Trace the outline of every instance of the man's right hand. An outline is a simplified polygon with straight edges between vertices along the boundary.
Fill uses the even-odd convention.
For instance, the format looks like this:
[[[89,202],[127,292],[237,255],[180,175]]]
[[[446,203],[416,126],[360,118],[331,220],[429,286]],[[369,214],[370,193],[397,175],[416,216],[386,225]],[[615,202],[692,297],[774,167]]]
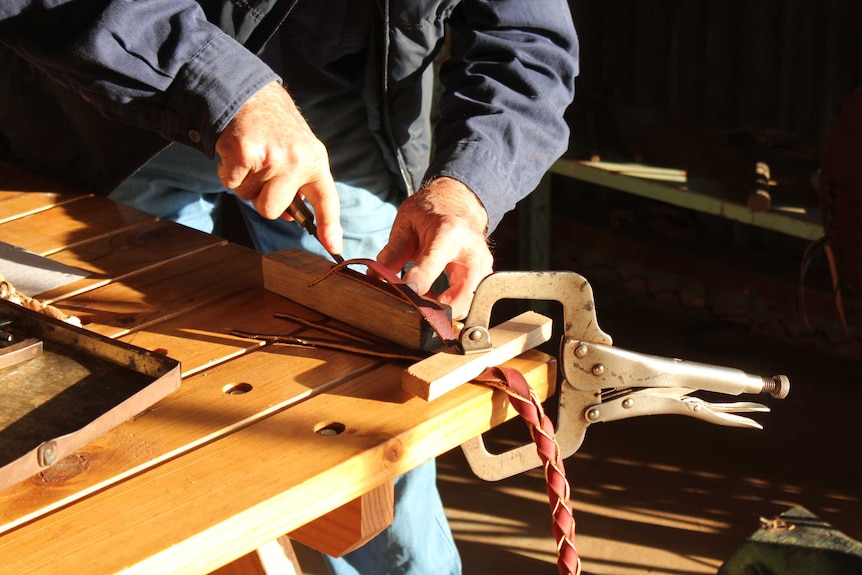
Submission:
[[[286,210],[297,193],[308,200],[315,212],[315,219],[320,239],[325,248],[332,253],[341,253],[343,245],[343,233],[340,222],[340,206],[325,147],[313,133],[286,90],[275,81],[260,90],[243,105],[219,137],[216,144],[216,151],[221,159],[217,174],[227,188],[235,190],[240,198],[250,200],[258,213],[269,220],[283,217]]]

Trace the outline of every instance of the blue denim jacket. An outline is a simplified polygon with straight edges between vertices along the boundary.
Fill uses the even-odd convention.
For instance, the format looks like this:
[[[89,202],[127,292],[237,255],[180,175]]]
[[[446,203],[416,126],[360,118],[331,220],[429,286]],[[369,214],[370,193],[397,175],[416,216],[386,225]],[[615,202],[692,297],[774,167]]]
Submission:
[[[10,158],[39,172],[100,192],[107,192],[170,140],[192,145],[211,157],[218,136],[237,110],[255,91],[278,76],[255,55],[283,22],[297,0],[169,0],[81,2],[59,0],[50,7],[32,1],[6,0],[0,6],[0,79],[5,87],[0,96],[0,130]],[[551,163],[565,151],[569,133],[562,114],[573,99],[579,49],[568,5],[564,0],[374,0],[377,11],[366,70],[365,91],[370,123],[392,172],[399,175],[406,195],[426,181],[445,174],[465,182],[480,198],[488,211],[491,230],[516,202],[531,192]],[[432,142],[431,115],[434,59],[439,55],[446,33],[451,31],[450,56],[439,71],[443,90]]]

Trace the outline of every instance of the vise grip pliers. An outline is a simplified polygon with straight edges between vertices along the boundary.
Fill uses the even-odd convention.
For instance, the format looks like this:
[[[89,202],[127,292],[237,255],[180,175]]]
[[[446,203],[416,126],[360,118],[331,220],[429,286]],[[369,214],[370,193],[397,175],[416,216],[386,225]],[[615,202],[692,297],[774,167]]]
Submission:
[[[552,300],[562,304],[564,328],[558,358],[563,379],[559,386],[558,398],[559,404],[556,437],[563,457],[569,457],[581,447],[587,428],[592,424],[648,415],[671,414],[685,415],[720,425],[761,429],[759,422],[736,413],[769,412],[768,406],[753,402],[711,403],[690,394],[699,390],[735,396],[743,394],[767,394],[777,399],[786,398],[791,384],[786,376],[760,377],[736,369],[639,353],[613,347],[611,337],[599,328],[592,289],[586,279],[573,272],[499,272],[488,276],[479,284],[459,338],[459,346],[464,354],[485,352],[493,348],[488,325],[492,307],[501,299]],[[487,451],[481,435],[461,446],[475,475],[490,481],[502,479],[542,465],[534,445],[527,444],[499,454],[492,454]]]

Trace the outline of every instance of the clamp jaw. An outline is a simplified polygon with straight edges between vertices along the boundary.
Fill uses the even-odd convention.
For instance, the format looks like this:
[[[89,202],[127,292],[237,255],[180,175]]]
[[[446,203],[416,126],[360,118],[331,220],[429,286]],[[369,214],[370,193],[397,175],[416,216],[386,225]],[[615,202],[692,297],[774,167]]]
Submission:
[[[459,344],[464,354],[488,352],[493,346],[488,329],[491,307],[502,299],[555,300],[563,305],[564,333],[561,341],[559,357],[563,379],[558,394],[559,408],[556,434],[563,458],[569,457],[580,448],[587,429],[591,424],[647,415],[674,414],[691,416],[713,424],[762,429],[761,424],[737,413],[769,412],[768,406],[752,402],[711,403],[690,394],[700,390],[735,396],[743,394],[768,394],[777,399],[788,396],[790,386],[788,378],[782,375],[766,378],[749,374],[736,369],[643,354],[613,347],[611,338],[599,328],[591,287],[585,278],[573,272],[498,272],[485,278],[477,288],[473,304],[462,328]],[[541,462],[533,445],[524,445],[500,454],[490,454],[485,447],[483,437],[479,436],[461,446],[472,469],[479,478],[491,481],[502,479],[539,466]]]

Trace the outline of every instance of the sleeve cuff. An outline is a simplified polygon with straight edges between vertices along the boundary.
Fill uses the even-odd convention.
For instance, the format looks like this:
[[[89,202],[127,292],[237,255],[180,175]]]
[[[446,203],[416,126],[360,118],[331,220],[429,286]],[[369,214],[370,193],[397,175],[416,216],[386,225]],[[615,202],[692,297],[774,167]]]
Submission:
[[[213,157],[217,138],[242,105],[255,93],[268,83],[281,80],[271,68],[233,39],[224,34],[217,34],[182,69],[171,87],[168,109],[164,121],[162,131],[170,139],[199,149],[209,157]]]
[[[499,170],[499,160],[478,142],[462,142],[447,150],[441,150],[436,153],[425,176],[425,181],[445,176],[459,180],[474,192],[485,207],[488,218],[488,234],[492,233],[507,212],[514,208],[517,201],[515,191],[504,170]]]

